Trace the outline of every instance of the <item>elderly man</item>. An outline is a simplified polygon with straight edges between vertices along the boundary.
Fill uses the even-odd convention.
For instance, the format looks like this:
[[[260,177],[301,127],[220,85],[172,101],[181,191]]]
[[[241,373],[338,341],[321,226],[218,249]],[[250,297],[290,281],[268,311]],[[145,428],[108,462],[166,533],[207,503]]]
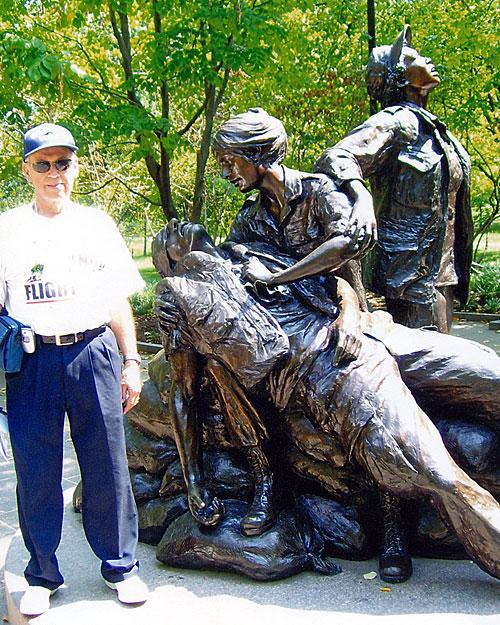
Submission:
[[[29,586],[21,600],[20,611],[29,615],[42,613],[49,608],[49,598],[63,582],[55,553],[61,538],[63,502],[61,485],[64,417],[67,413],[82,476],[83,494],[83,520],[86,536],[94,552],[101,561],[101,572],[107,586],[117,591],[119,600],[126,603],[145,602],[148,590],[138,576],[138,563],[135,557],[137,538],[137,515],[128,474],[122,417],[138,400],[141,384],[134,323],[127,297],[144,286],[114,222],[100,210],[75,204],[70,197],[78,172],[77,146],[71,133],[62,126],[44,123],[24,133],[23,152],[23,173],[35,192],[32,202],[0,214],[0,303],[8,314],[32,329],[34,351],[25,354],[20,373],[6,373],[9,429],[18,483],[17,492],[20,527],[30,557],[25,573]]]

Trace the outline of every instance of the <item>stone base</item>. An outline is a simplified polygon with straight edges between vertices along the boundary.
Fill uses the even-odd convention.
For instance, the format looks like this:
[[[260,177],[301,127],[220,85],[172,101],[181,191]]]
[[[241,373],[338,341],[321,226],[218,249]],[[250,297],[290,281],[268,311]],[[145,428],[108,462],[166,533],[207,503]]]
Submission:
[[[7,554],[5,569],[5,585],[10,625],[201,625],[303,625],[307,623],[318,625],[400,625],[404,618],[405,625],[434,625],[439,618],[440,625],[494,625],[500,611],[500,582],[492,579],[470,562],[416,559],[414,563],[415,574],[408,583],[390,586],[379,579],[367,580],[362,575],[377,570],[377,561],[351,562],[337,560],[344,572],[331,578],[314,573],[305,573],[277,582],[256,582],[231,574],[173,569],[160,564],[155,558],[155,548],[140,543],[138,553],[141,563],[141,575],[151,590],[150,600],[142,606],[130,607],[121,605],[113,592],[105,587],[99,575],[99,562],[86,543],[80,515],[73,513],[71,506],[72,491],[65,491],[66,504],[63,537],[58,553],[61,569],[65,577],[65,584],[51,600],[51,609],[45,614],[28,619],[19,613],[19,601],[27,585],[22,574],[28,557],[19,533],[14,536]]]

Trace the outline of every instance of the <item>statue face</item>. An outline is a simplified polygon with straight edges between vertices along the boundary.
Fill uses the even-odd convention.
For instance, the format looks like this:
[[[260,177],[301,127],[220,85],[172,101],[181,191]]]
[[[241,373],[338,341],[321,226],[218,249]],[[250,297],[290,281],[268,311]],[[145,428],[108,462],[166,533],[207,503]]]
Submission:
[[[409,47],[403,47],[404,62],[406,67],[406,76],[411,86],[422,89],[431,90],[440,83],[440,79],[436,69],[430,58],[421,56],[417,51]]]
[[[215,155],[222,169],[222,176],[234,185],[243,193],[259,187],[263,176],[260,170],[260,168],[242,156],[227,152],[216,152]]]
[[[182,258],[183,256],[191,251],[192,238],[190,235],[190,226],[193,226],[188,222],[181,222],[175,219],[171,219],[166,228],[166,235],[165,246],[170,259],[176,262]]]
[[[206,231],[202,225],[190,222],[180,221],[176,219],[171,219],[166,227],[165,248],[169,257],[172,261],[176,262],[191,251],[201,251],[206,250],[211,241]]]

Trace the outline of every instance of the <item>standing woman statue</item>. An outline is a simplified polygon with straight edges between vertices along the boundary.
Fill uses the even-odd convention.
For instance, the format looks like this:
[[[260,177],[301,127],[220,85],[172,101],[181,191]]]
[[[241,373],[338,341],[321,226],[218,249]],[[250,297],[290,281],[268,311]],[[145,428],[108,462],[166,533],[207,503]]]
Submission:
[[[341,184],[346,181],[370,179],[379,235],[373,277],[374,288],[385,296],[387,308],[397,322],[410,327],[435,326],[441,332],[448,332],[451,326],[454,299],[464,304],[467,300],[472,250],[473,226],[470,205],[470,161],[466,151],[440,120],[426,109],[429,92],[441,83],[432,61],[411,48],[411,29],[407,24],[394,43],[373,48],[367,67],[367,86],[369,94],[386,108],[368,119],[320,157],[315,169],[331,175]],[[370,200],[364,195],[365,211],[371,211]]]

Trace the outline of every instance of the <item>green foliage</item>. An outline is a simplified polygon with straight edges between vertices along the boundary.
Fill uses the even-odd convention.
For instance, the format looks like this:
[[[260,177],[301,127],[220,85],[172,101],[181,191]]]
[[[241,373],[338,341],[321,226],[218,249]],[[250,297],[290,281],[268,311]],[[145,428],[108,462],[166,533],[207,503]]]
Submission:
[[[204,212],[201,220],[204,225],[216,242],[223,241],[228,235],[231,223],[242,205],[243,199],[242,193],[227,181],[221,178],[215,163],[211,163],[211,166],[207,174],[206,189],[206,206],[213,208]]]
[[[282,120],[289,134],[290,144],[288,164],[308,170],[322,151],[337,141],[368,114],[368,105],[364,84],[364,67],[367,51],[365,39],[365,1],[355,0],[351,2],[307,3],[297,4],[284,16],[283,27],[287,34],[276,41],[272,61],[259,75],[242,77],[237,86],[238,90],[232,93],[230,113],[244,110],[250,106],[261,106]]]
[[[1,197],[0,210],[26,200],[30,192],[20,173],[21,130],[45,120],[66,124],[77,138],[82,165],[76,200],[98,204],[115,217],[126,236],[149,235],[160,227],[174,206],[180,216],[192,214],[196,173],[205,173],[205,164],[199,152],[213,128],[230,115],[259,104],[283,121],[290,136],[288,164],[308,171],[321,152],[369,115],[364,79],[367,55],[366,0],[316,2],[306,0],[67,0],[63,6],[54,0],[30,0],[0,5],[0,175]],[[498,149],[500,63],[496,59],[500,5],[489,0],[413,0],[376,2],[377,43],[391,43],[406,21],[412,25],[414,47],[435,61],[443,82],[430,98],[429,107],[456,133],[472,157],[472,202],[477,232],[487,231],[500,211],[500,167]],[[240,193],[220,180],[214,160],[207,161],[201,218],[215,237],[223,237],[235,212],[243,202]]]
[[[175,204],[186,202],[193,195],[189,183],[181,188],[171,181],[173,166],[176,177],[182,177],[182,170],[175,171],[176,161],[189,151],[191,157],[190,170],[198,169],[202,180],[206,160],[193,157],[199,146],[201,126],[209,124],[219,104],[231,73],[260,71],[270,59],[273,39],[278,35],[281,12],[291,3],[277,0],[273,5],[244,0],[98,0],[69,0],[61,12],[59,3],[30,1],[16,8],[0,6],[0,60],[4,88],[0,96],[0,113],[8,130],[18,134],[24,128],[47,119],[65,124],[73,131],[80,146],[97,144],[108,165],[101,174],[106,178],[113,174],[112,164],[142,164],[142,175],[149,174],[145,196],[149,205],[160,207],[169,215],[175,214]],[[12,175],[12,165],[9,161],[0,173]]]
[[[130,301],[131,306],[134,316],[140,316],[151,315],[154,313],[155,293],[156,283],[148,283],[142,291],[131,296]]]
[[[470,294],[469,301],[465,308],[470,311],[500,314],[500,259],[487,262],[482,264],[474,263],[471,277]]]

